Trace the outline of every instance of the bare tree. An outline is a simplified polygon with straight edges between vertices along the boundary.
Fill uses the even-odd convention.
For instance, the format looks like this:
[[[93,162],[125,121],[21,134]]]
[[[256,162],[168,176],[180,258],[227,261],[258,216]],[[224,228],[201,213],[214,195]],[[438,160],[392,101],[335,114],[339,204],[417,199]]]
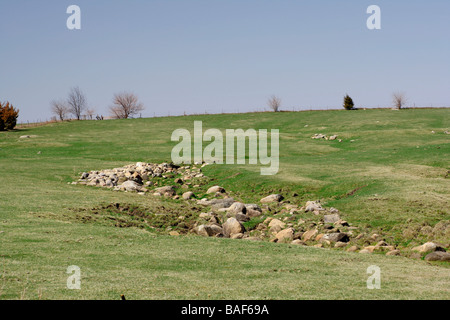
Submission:
[[[87,101],[85,96],[79,87],[73,87],[69,93],[68,100],[67,98],[67,103],[69,107],[69,112],[75,116],[77,120],[81,119],[82,112],[86,109],[87,105]]]
[[[110,108],[111,113],[115,118],[120,119],[126,119],[141,112],[144,108],[143,104],[138,101],[138,97],[132,93],[123,92],[125,93],[116,94],[114,95],[113,104]]]
[[[86,113],[89,119],[92,120],[95,113],[95,110],[92,108],[88,108],[90,109],[87,109]]]
[[[278,112],[281,104],[281,99],[278,97],[274,95],[273,95],[269,98],[268,103],[269,106],[274,112]]]
[[[53,100],[51,103],[51,105],[52,113],[59,117],[60,121],[64,121],[66,118],[69,111],[65,101],[59,100]]]
[[[394,106],[398,109],[401,109],[406,103],[406,97],[404,93],[400,92],[395,92],[397,93],[393,93],[393,102]]]

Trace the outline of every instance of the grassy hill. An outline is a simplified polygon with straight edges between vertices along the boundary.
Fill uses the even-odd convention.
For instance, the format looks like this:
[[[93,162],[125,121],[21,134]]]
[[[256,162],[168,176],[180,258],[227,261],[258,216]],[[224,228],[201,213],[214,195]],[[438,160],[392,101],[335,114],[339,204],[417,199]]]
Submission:
[[[450,129],[450,109],[408,109],[399,110],[322,111],[210,115],[107,121],[75,121],[0,133],[0,299],[118,299],[121,293],[132,299],[418,299],[450,298],[450,270],[445,263],[433,264],[404,257],[388,257],[379,254],[367,255],[336,250],[262,242],[253,242],[192,236],[173,237],[139,228],[117,228],[117,220],[97,217],[85,211],[109,203],[131,203],[136,205],[180,209],[181,204],[162,199],[67,183],[78,179],[80,172],[113,168],[136,162],[169,162],[171,150],[176,143],[170,141],[172,131],[178,128],[193,129],[193,120],[202,120],[204,128],[232,129],[280,129],[280,170],[276,176],[260,176],[259,166],[239,165],[214,165],[203,168],[210,185],[221,185],[237,199],[247,203],[257,203],[262,197],[276,192],[284,195],[289,202],[297,204],[319,199],[325,204],[339,209],[344,219],[366,230],[383,234],[387,242],[407,248],[421,244],[433,237],[420,232],[421,228],[450,220],[449,174],[450,136],[443,132]],[[66,289],[66,268],[71,265],[80,266],[82,273],[82,291]],[[366,289],[367,269],[371,265],[380,266],[382,274],[382,290]],[[316,133],[337,134],[342,142],[310,139]],[[435,240],[448,245],[448,236],[441,235]],[[28,139],[20,139],[24,135],[36,136]]]

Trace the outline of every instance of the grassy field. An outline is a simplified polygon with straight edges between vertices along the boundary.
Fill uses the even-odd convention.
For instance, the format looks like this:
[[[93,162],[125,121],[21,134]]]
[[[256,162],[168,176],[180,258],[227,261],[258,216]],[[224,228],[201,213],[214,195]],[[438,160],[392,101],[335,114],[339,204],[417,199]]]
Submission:
[[[450,220],[450,135],[443,132],[450,129],[450,109],[409,109],[397,111],[381,110],[289,112],[191,116],[147,119],[67,122],[0,133],[0,299],[118,299],[122,293],[131,299],[450,299],[450,270],[447,263],[429,263],[404,257],[388,257],[379,254],[367,255],[336,250],[280,244],[187,236],[172,237],[145,229],[116,227],[117,220],[91,216],[87,210],[112,202],[129,203],[152,208],[164,207],[179,210],[182,203],[135,194],[118,192],[68,183],[77,179],[80,172],[118,167],[139,161],[152,162],[169,162],[171,150],[176,143],[170,141],[172,131],[178,128],[193,129],[193,120],[202,120],[204,128],[230,129],[235,128],[280,129],[280,172],[274,176],[260,176],[259,166],[239,165],[215,165],[204,167],[204,174],[210,178],[209,185],[222,185],[235,199],[254,204],[270,193],[282,193],[290,203],[300,204],[319,199],[325,204],[339,209],[343,218],[353,224],[384,235],[387,242],[407,248],[427,242],[431,237],[417,231],[424,226],[434,227],[440,221]],[[71,265],[80,266],[82,273],[82,290],[66,289],[66,268]],[[371,265],[380,266],[382,274],[382,289],[367,290],[367,268]],[[310,139],[314,133],[337,134],[342,142]],[[448,245],[450,238],[441,235],[435,240]],[[29,139],[19,139],[24,135],[37,136]]]

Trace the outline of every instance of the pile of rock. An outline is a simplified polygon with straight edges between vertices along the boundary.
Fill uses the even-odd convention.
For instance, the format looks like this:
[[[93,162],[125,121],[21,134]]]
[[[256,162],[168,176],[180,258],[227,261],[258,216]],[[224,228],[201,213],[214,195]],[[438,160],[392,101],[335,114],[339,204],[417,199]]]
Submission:
[[[322,134],[315,134],[310,138],[315,139],[322,139],[329,140],[333,141],[331,140],[336,140],[338,137],[338,135],[326,136],[328,135]],[[339,140],[340,143],[343,140]]]
[[[320,201],[308,201],[302,206],[283,201],[284,197],[280,194],[272,194],[260,199],[261,206],[257,204],[247,204],[237,201],[229,195],[223,187],[216,185],[208,188],[205,193],[210,197],[197,200],[196,204],[211,208],[211,212],[201,213],[198,221],[189,227],[189,231],[205,237],[222,237],[234,239],[267,240],[274,242],[301,245],[311,245],[317,247],[344,248],[349,252],[358,252],[364,254],[382,252],[389,256],[401,255],[400,251],[394,246],[388,244],[382,236],[374,233],[369,236],[356,232],[359,228],[351,226],[347,221],[341,219],[339,210],[335,208],[325,208]],[[76,183],[111,188],[115,190],[144,193],[151,191],[154,196],[171,197],[175,199],[181,198],[176,192],[179,184],[189,187],[184,181],[191,179],[205,177],[201,172],[202,165],[181,167],[166,163],[156,164],[139,162],[135,164],[109,170],[85,172]],[[428,242],[411,250],[421,257],[426,254],[426,261],[450,261],[450,253],[447,253],[443,246],[432,242]],[[175,185],[157,187],[153,180],[159,180],[171,177]],[[254,218],[265,215],[265,219],[256,225],[251,225],[247,231],[244,224]],[[182,194],[182,200],[189,201],[196,198],[194,192],[188,191]],[[448,230],[449,224],[439,223],[434,228]],[[179,235],[178,232],[170,230],[172,235]]]
[[[123,167],[106,170],[85,172],[82,173],[80,179],[72,184],[81,184],[100,187],[111,188],[115,190],[133,192],[149,192],[148,187],[150,187],[155,183],[151,180],[155,178],[167,178],[179,175],[183,177],[178,179],[174,182],[178,183],[195,178],[205,178],[199,166],[178,166],[166,163],[158,164],[139,162],[138,163],[129,165]],[[156,190],[155,193],[163,195],[174,194],[173,187],[162,187],[167,189]]]

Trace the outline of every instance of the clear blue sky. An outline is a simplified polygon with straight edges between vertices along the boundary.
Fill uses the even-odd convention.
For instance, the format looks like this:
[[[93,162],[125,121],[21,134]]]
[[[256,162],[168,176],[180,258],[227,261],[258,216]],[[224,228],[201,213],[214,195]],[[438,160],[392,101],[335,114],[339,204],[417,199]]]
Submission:
[[[121,0],[70,0],[0,0],[0,100],[8,100],[21,110],[19,121],[50,119],[50,100],[66,97],[70,87],[78,86],[85,92],[89,105],[106,117],[114,93],[127,90],[137,94],[146,107],[143,116],[194,113],[246,112],[267,109],[266,100],[273,93],[282,98],[282,109],[341,108],[344,93],[350,94],[358,107],[391,107],[392,91],[405,91],[410,103],[422,106],[450,106],[450,0],[413,1],[313,0]],[[81,7],[82,30],[72,32],[66,28],[67,8],[71,3]],[[367,7],[373,4],[381,6],[382,29],[370,31],[366,28]]]

